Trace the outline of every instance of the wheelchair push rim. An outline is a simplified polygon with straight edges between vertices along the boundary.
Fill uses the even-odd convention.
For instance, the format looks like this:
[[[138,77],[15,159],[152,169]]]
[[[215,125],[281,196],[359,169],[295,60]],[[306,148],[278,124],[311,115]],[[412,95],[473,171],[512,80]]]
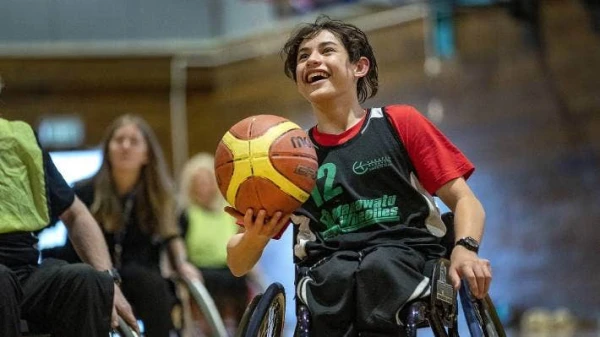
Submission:
[[[473,297],[468,289],[468,285],[464,280],[459,291],[461,302],[467,323],[471,336],[476,337],[507,337],[505,332],[491,300],[488,295],[482,301]]]

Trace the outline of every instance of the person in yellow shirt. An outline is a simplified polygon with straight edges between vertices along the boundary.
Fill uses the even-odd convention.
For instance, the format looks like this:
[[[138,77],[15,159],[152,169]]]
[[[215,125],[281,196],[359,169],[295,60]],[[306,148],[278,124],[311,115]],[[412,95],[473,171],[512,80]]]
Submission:
[[[179,199],[181,210],[179,223],[186,243],[188,260],[200,270],[204,280],[204,284],[213,298],[225,325],[228,331],[233,334],[243,314],[249,298],[247,277],[237,277],[232,274],[227,266],[227,252],[226,248],[228,240],[239,231],[239,227],[236,223],[234,218],[224,211],[225,201],[218,188],[214,171],[214,157],[207,153],[200,153],[189,159],[184,167],[180,178]]]

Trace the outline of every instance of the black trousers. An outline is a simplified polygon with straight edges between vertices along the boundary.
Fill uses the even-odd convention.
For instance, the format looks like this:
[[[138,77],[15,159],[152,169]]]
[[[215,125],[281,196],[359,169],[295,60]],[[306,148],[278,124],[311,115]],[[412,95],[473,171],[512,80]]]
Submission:
[[[119,268],[122,279],[121,289],[133,308],[135,316],[142,320],[146,337],[167,337],[173,328],[173,322],[171,316],[171,311],[176,301],[175,291],[169,280],[163,278],[158,267],[151,267],[133,263],[128,263]]]
[[[49,332],[55,336],[68,337],[88,336],[93,337],[107,337],[110,330],[110,322],[114,291],[114,284],[111,277],[106,273],[98,271],[86,264],[69,264],[61,260],[48,259],[39,267],[27,267],[15,270],[0,264],[0,336],[7,337],[15,337],[20,336],[20,319],[26,319],[35,332]]]
[[[300,279],[297,283],[299,299],[306,303],[311,314],[311,336],[326,337],[386,336],[399,336],[403,331],[397,317],[398,313],[406,302],[416,298],[426,296],[429,290],[429,279],[424,276],[424,269],[428,258],[414,249],[404,246],[379,246],[358,252],[352,251],[340,251],[333,253],[330,257],[310,268],[302,268]]]

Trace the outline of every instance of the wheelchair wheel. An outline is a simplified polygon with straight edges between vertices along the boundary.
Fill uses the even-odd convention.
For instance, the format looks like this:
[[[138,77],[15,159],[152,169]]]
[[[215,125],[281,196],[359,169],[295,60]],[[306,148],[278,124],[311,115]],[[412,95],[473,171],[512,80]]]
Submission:
[[[285,317],[285,294],[284,287],[279,283],[272,283],[266,290],[257,302],[256,306],[251,314],[246,331],[243,335],[245,337],[279,337],[283,336],[283,332]]]
[[[506,337],[505,331],[491,299],[489,296],[486,296],[481,304],[483,307],[482,311],[486,313],[486,329],[491,332],[492,330],[496,332],[498,337]]]
[[[245,337],[246,333],[250,319],[255,310],[257,305],[261,298],[263,294],[259,293],[254,297],[248,305],[241,319],[237,330],[236,331],[235,337]]]
[[[194,300],[199,307],[210,326],[214,336],[221,337],[227,337],[228,334],[219,312],[213,300],[205,286],[199,281],[191,281],[187,279],[183,279]]]
[[[463,281],[460,290],[460,298],[468,328],[472,337],[506,337],[504,329],[498,317],[494,306],[489,296],[486,296],[482,301],[473,297],[468,289],[468,284]]]

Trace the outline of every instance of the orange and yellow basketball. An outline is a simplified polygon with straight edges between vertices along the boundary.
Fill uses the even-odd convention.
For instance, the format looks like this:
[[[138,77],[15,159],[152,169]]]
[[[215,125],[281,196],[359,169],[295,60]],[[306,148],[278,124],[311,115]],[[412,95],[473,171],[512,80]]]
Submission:
[[[307,200],[314,186],[318,164],[315,150],[306,132],[294,123],[283,117],[271,115],[256,115],[244,119],[234,125],[225,133],[217,147],[215,155],[215,172],[220,191],[231,206],[244,214],[249,207],[255,210],[265,209],[270,217],[278,210],[289,214]]]

